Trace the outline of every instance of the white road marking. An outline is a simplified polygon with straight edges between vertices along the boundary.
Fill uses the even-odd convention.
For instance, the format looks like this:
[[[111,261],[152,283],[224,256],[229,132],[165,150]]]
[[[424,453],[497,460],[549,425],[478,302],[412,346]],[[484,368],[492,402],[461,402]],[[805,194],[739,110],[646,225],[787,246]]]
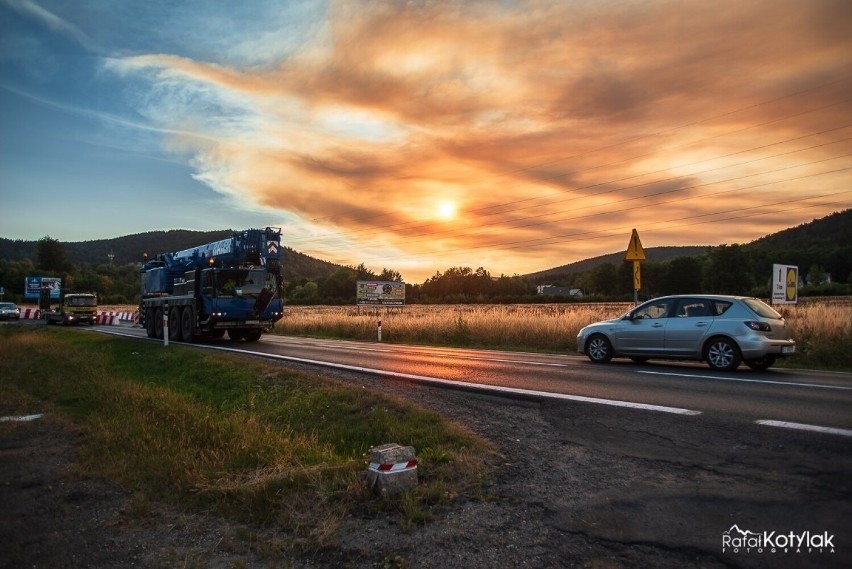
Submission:
[[[467,389],[485,392],[517,395],[582,402],[684,415],[700,415],[700,411],[646,404],[581,396],[515,388],[479,384],[390,371],[308,359],[225,347],[203,345],[199,344],[195,347],[225,351],[262,357],[329,367],[346,370],[398,378],[414,380],[419,382],[448,387],[463,387]]]
[[[444,351],[431,354],[435,357],[448,357],[456,359],[494,362],[503,363],[515,363],[535,366],[568,367],[570,365],[562,363],[542,362],[526,360],[503,359],[494,357],[461,355]],[[383,348],[359,345],[347,345],[346,350],[386,353],[395,353],[403,355],[413,353],[420,353],[422,350]],[[323,347],[327,347],[333,349],[340,349],[340,344],[316,342],[300,342],[271,340],[273,343],[292,345],[302,345]],[[265,340],[270,340],[273,338],[265,336]],[[545,357],[548,354],[540,354]]]
[[[852,437],[852,430],[835,428],[813,425],[771,420],[757,420],[756,423],[762,425],[789,429],[800,430],[851,437]]]
[[[741,378],[722,376],[703,375],[662,372],[648,371],[638,370],[636,373],[651,375],[671,376],[695,379],[712,379],[736,382],[746,382],[766,384],[773,384],[787,386],[806,387],[841,390],[852,390],[852,387],[830,385],[789,382]]]

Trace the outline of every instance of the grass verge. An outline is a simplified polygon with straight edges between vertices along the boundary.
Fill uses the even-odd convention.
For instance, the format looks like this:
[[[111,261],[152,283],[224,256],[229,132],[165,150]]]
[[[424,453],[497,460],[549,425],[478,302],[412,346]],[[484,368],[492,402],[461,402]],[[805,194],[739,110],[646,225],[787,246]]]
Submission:
[[[489,444],[464,429],[407,402],[252,359],[211,353],[186,347],[154,344],[58,329],[5,326],[0,329],[0,415],[54,412],[83,433],[76,469],[80,475],[116,480],[134,495],[134,504],[156,499],[197,511],[213,510],[237,520],[282,528],[292,537],[288,547],[321,547],[330,543],[340,520],[351,512],[396,511],[407,524],[426,522],[433,507],[448,505],[455,495],[475,495],[488,471]],[[420,483],[416,490],[395,500],[384,501],[373,498],[366,488],[364,476],[370,446],[390,442],[416,447]],[[13,425],[0,422],[0,436]]]

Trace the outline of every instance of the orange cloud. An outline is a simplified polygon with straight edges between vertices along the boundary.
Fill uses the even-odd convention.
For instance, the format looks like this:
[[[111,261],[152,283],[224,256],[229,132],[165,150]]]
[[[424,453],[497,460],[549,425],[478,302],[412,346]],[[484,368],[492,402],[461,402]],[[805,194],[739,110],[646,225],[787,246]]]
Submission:
[[[744,242],[850,205],[852,162],[852,2],[682,2],[619,3],[535,1],[496,4],[489,2],[341,2],[330,5],[323,33],[286,60],[265,69],[238,69],[166,55],[148,55],[125,60],[124,68],[156,70],[156,81],[182,81],[216,91],[219,103],[236,115],[226,126],[187,107],[183,116],[206,141],[183,140],[194,151],[199,178],[221,192],[296,216],[288,231],[293,248],[342,263],[395,268],[415,283],[446,267],[489,261],[493,274],[530,272],[625,248],[632,227],[639,228],[646,246]],[[457,218],[438,220],[433,211],[444,201],[456,204]]]

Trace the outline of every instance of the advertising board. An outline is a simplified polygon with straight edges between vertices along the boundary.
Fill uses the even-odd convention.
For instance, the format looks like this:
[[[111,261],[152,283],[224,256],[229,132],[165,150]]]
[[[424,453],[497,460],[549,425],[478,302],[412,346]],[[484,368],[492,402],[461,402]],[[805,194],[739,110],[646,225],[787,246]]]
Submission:
[[[50,300],[57,300],[60,298],[61,286],[61,279],[54,277],[47,277],[25,276],[24,298],[30,300],[38,300],[40,295],[41,288],[47,286],[50,290]]]
[[[405,302],[405,283],[394,281],[362,281],[357,281],[356,298],[356,304],[360,305],[402,306]]]
[[[773,264],[772,291],[772,304],[796,304],[798,293],[798,267],[778,264]]]

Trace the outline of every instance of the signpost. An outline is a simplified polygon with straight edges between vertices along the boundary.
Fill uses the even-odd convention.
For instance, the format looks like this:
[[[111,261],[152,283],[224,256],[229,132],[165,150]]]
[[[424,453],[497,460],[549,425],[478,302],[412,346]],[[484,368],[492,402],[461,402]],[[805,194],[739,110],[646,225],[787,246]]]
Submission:
[[[772,291],[772,296],[771,300],[773,305],[782,304],[796,304],[798,292],[798,267],[778,264],[773,264]]]
[[[637,231],[634,227],[624,260],[633,262],[634,297],[634,303],[638,305],[638,292],[641,288],[641,275],[640,262],[646,260],[646,256]]]

